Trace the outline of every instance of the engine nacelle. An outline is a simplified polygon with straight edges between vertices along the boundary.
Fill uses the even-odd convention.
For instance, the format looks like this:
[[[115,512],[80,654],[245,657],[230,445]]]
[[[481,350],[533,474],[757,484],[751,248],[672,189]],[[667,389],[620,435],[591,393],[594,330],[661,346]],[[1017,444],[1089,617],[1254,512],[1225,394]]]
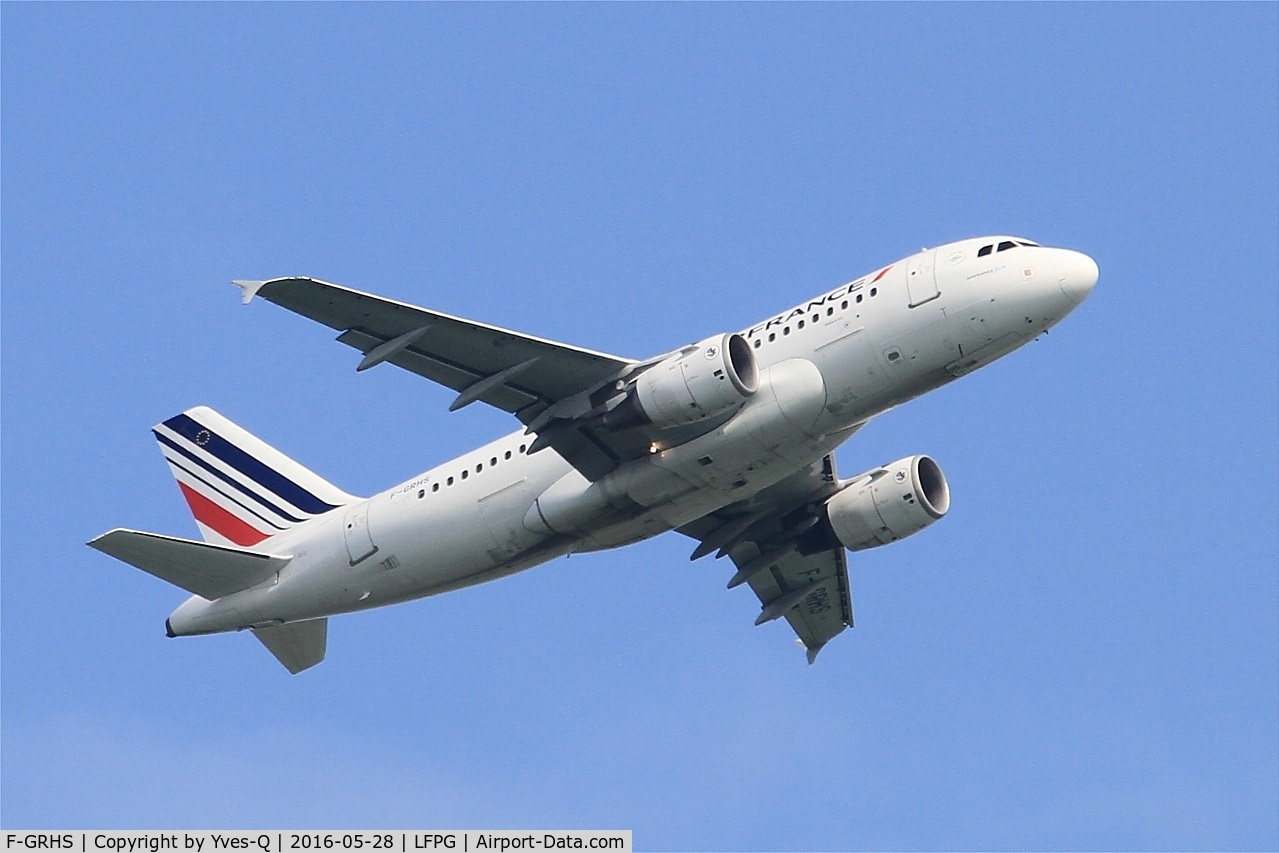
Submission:
[[[949,509],[950,497],[948,484],[940,466],[925,454],[904,458],[862,475],[827,501],[826,510],[830,525],[836,537],[845,548],[853,551],[862,550],[893,542],[915,533],[943,517]]]
[[[615,430],[647,424],[663,428],[689,424],[719,415],[740,404],[756,392],[759,381],[759,373],[754,351],[742,335],[734,333],[718,335],[686,348],[641,373],[628,390],[624,401],[603,417],[606,427]]]

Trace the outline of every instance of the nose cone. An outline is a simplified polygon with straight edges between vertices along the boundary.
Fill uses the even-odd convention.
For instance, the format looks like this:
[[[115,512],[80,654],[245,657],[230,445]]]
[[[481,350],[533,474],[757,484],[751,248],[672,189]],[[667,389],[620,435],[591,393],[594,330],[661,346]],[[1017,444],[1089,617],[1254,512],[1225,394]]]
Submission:
[[[1075,304],[1081,303],[1091,292],[1099,277],[1099,268],[1095,261],[1086,254],[1070,250],[1062,250],[1057,265],[1060,289]]]

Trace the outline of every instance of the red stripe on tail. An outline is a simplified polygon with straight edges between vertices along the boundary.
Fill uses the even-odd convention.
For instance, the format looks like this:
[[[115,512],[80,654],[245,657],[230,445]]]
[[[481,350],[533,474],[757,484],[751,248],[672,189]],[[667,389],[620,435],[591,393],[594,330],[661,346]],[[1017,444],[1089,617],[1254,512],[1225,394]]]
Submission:
[[[225,509],[183,483],[178,482],[180,489],[197,521],[239,546],[249,546],[257,544],[267,538],[266,534],[252,527]]]

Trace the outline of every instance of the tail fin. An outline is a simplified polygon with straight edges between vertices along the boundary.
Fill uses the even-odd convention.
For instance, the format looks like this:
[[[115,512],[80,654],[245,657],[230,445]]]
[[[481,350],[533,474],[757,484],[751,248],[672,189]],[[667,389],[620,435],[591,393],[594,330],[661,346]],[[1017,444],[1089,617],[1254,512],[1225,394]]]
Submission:
[[[204,406],[192,408],[153,427],[153,432],[206,542],[247,548],[320,514],[357,500],[212,410]]]

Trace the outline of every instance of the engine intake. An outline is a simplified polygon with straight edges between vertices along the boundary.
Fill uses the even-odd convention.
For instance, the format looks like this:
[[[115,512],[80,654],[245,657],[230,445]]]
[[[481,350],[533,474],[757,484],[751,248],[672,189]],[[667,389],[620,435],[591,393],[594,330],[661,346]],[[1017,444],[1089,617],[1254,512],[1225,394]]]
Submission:
[[[858,477],[826,502],[826,515],[835,536],[845,548],[854,551],[867,549],[896,541],[919,531],[943,517],[950,507],[950,494],[947,480],[937,463],[925,454],[901,459]]]
[[[715,336],[682,350],[641,373],[627,390],[626,399],[603,417],[605,426],[613,431],[648,424],[664,428],[692,423],[718,415],[742,403],[757,391],[759,383],[759,373],[754,351],[742,335],[734,333]]]

